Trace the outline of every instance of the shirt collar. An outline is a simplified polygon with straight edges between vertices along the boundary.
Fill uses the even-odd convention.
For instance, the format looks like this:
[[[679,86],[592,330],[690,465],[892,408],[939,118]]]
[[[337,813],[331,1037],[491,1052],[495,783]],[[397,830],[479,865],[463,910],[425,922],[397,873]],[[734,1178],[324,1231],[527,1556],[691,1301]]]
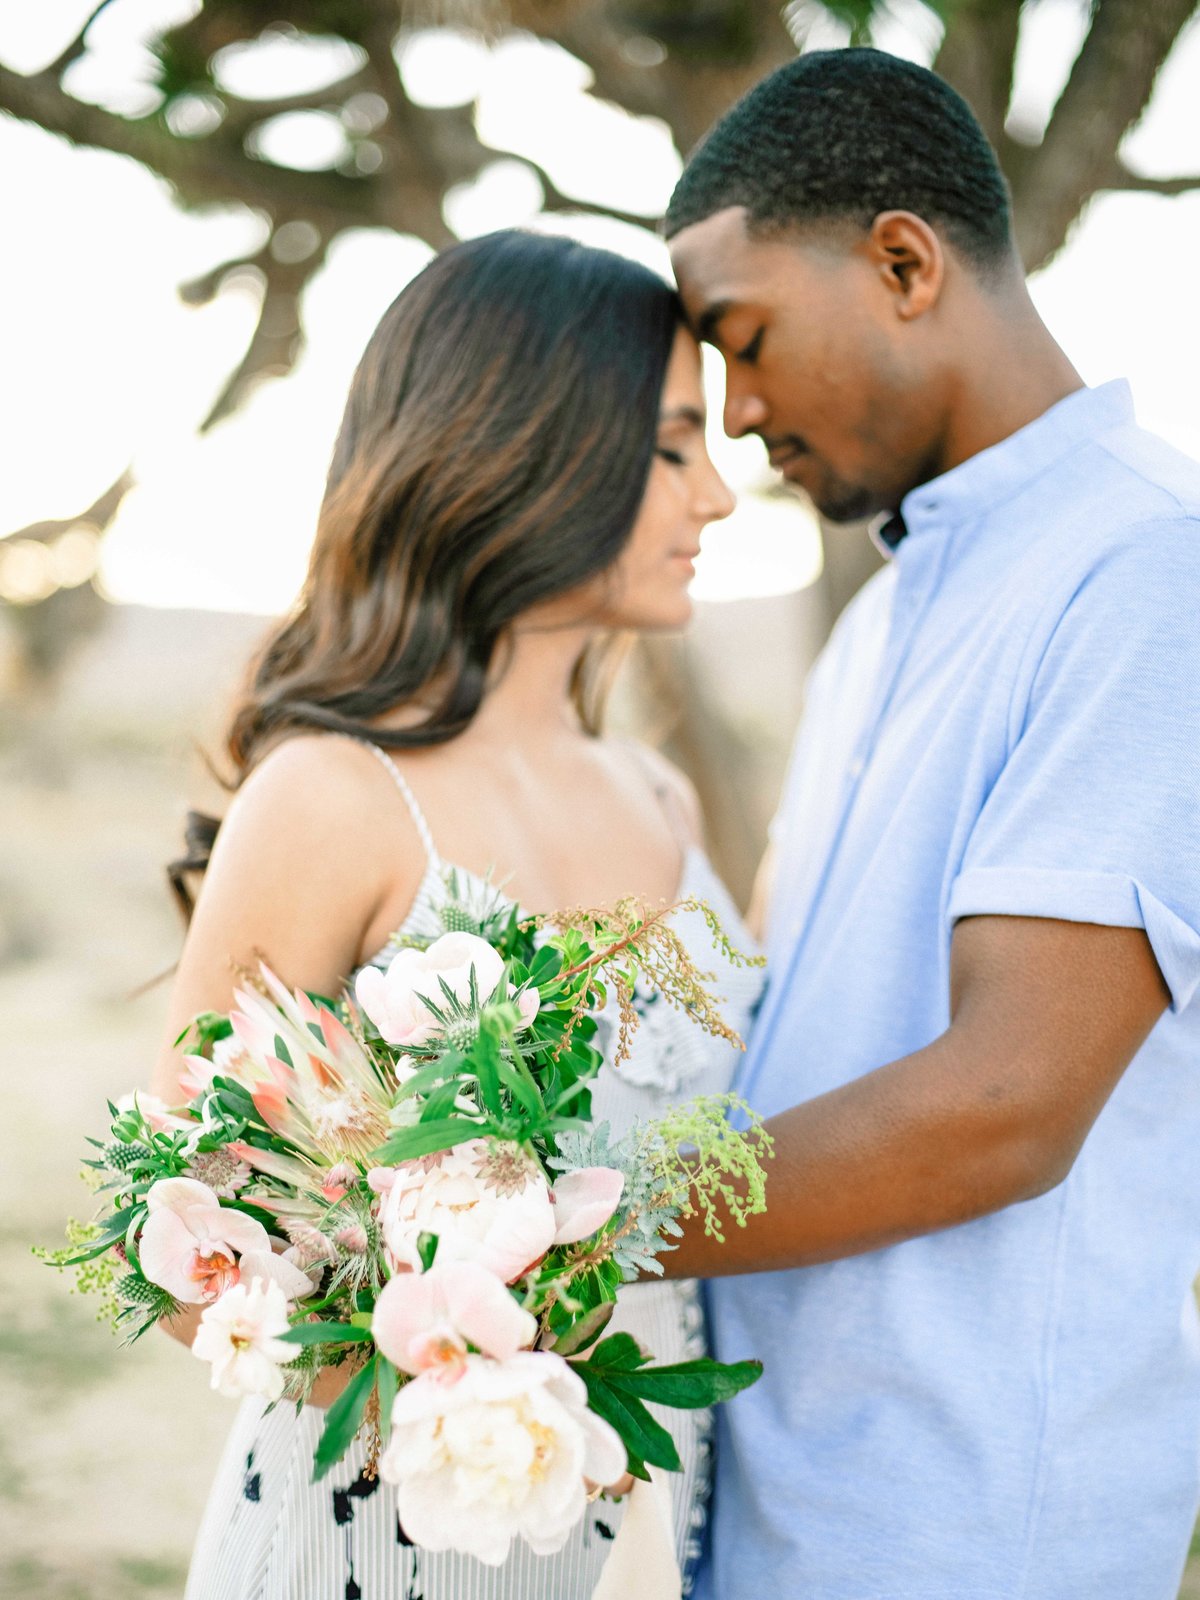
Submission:
[[[1082,445],[1117,426],[1134,420],[1133,402],[1126,380],[1115,380],[1096,387],[1074,391],[1023,428],[906,495],[898,511],[879,520],[870,531],[885,557],[892,555],[905,538],[928,527],[951,527],[1007,501],[1043,472]]]

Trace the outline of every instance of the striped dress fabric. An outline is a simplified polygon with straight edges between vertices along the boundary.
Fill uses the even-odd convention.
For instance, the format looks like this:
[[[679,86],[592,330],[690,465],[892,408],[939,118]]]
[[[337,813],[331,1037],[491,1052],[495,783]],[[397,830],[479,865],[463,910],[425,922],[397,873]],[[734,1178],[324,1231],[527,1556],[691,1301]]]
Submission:
[[[408,1542],[396,1514],[394,1489],[380,1480],[365,1477],[362,1439],[321,1483],[312,1483],[312,1463],[325,1412],[250,1399],[242,1401],[214,1480],[195,1546],[184,1600],[589,1600],[623,1516],[620,1501],[594,1502],[562,1550],[551,1556],[536,1556],[519,1538],[501,1567],[488,1567],[473,1557],[417,1550]],[[593,1115],[618,1133],[696,1095],[727,1090],[737,1060],[733,1048],[703,1032],[652,992],[634,996],[640,1020],[630,1058],[617,1069],[603,1066],[593,1089]],[[652,1281],[626,1287],[609,1328],[629,1331],[662,1364],[700,1357],[708,1350],[702,1302],[695,1281]],[[710,1412],[653,1410],[675,1438],[684,1470],[671,1476],[676,1539],[686,1596],[701,1545],[711,1484],[712,1420]],[[744,1037],[761,994],[762,971],[734,967],[715,951],[698,912],[678,913],[675,929],[701,969],[714,973],[725,1019]],[[407,920],[369,964],[385,967],[406,934],[432,938],[442,931],[436,908],[446,899],[445,872],[423,815],[402,775],[385,752],[370,744],[403,794],[430,859]],[[716,911],[735,946],[751,946],[732,899],[701,850],[687,845],[677,898],[702,898]],[[610,1007],[600,1014],[596,1044],[610,1057],[617,1027]],[[486,887],[477,876],[457,869],[459,884],[481,895]]]

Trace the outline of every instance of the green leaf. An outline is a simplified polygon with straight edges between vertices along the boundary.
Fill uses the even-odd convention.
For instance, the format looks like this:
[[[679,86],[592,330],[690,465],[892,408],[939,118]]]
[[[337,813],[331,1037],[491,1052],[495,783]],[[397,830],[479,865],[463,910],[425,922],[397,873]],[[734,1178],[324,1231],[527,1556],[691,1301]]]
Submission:
[[[372,1155],[380,1164],[391,1164],[438,1152],[470,1139],[477,1138],[491,1131],[491,1127],[460,1116],[416,1124],[412,1127],[400,1130]]]
[[[629,1372],[645,1365],[651,1358],[642,1349],[633,1336],[625,1331],[611,1335],[597,1346],[589,1359],[589,1364],[594,1368],[615,1372]]]
[[[703,1359],[674,1365],[611,1374],[611,1382],[623,1391],[666,1406],[685,1409],[704,1408],[731,1398],[757,1381],[763,1371],[761,1361],[750,1361],[727,1365]]]
[[[423,1232],[418,1236],[417,1247],[422,1270],[427,1272],[434,1260],[438,1248],[439,1236],[431,1232]]]
[[[372,1356],[350,1382],[347,1388],[328,1410],[325,1424],[315,1452],[313,1482],[318,1482],[342,1459],[360,1429],[368,1400],[375,1384],[377,1357]]]
[[[483,1107],[494,1117],[499,1117],[503,1109],[500,1083],[501,1049],[494,1021],[486,1018],[471,1057]],[[474,968],[472,968],[472,982],[474,982]]]
[[[531,982],[540,988],[550,983],[564,969],[561,954],[549,945],[543,945],[538,948],[529,965],[529,977]]]
[[[467,1058],[461,1052],[453,1051],[421,1067],[398,1088],[395,1096],[397,1103],[417,1095],[424,1095],[444,1082],[461,1080],[466,1076]]]
[[[381,1439],[385,1445],[390,1435],[392,1409],[399,1384],[397,1368],[383,1356],[378,1356],[377,1361],[377,1385],[379,1401],[379,1430]]]
[[[372,1336],[368,1328],[357,1327],[338,1321],[309,1322],[296,1325],[280,1336],[283,1341],[301,1346],[325,1345],[369,1341]]]
[[[629,1471],[634,1472],[633,1461],[660,1466],[668,1470],[680,1470],[681,1463],[673,1440],[665,1428],[655,1420],[636,1396],[619,1391],[602,1371],[598,1371],[586,1363],[571,1363],[586,1383],[590,1408],[614,1427],[625,1445],[630,1458]]]
[[[103,1225],[99,1234],[90,1242],[85,1250],[59,1263],[63,1266],[75,1266],[94,1259],[113,1247],[117,1242],[123,1239],[137,1213],[145,1215],[146,1207],[134,1204],[123,1208],[113,1213]]]
[[[615,1310],[615,1302],[609,1301],[593,1307],[563,1332],[551,1347],[554,1352],[564,1356],[578,1353],[588,1348],[600,1336]]]

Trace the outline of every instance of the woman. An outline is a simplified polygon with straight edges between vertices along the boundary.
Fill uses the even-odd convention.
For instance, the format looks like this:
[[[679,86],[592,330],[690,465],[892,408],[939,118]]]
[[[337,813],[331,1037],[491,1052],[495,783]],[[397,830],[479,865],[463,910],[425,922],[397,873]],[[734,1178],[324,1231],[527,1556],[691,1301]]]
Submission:
[[[698,894],[714,905],[737,940],[737,913],[701,851],[695,801],[685,781],[658,756],[597,733],[597,677],[613,630],[679,628],[691,614],[687,591],[702,527],[732,510],[732,498],[706,455],[699,355],[670,290],[645,268],[561,239],[505,232],[446,251],[404,290],[383,318],[356,373],[335,451],[307,582],[294,612],[268,640],[228,735],[238,788],[216,841],[178,970],[166,1035],[173,1040],[195,1012],[229,1007],[233,966],[261,953],[290,984],[329,994],[367,963],[384,963],[402,934],[429,932],[448,863],[474,884],[491,868],[511,898],[529,910],[612,902],[632,892],[654,903]],[[305,1412],[244,1403],[213,1488],[189,1578],[188,1600],[417,1600],[569,1600],[590,1595],[622,1510],[599,1502],[559,1555],[537,1558],[522,1545],[500,1569],[407,1547],[387,1490],[362,1476],[361,1445],[320,1485],[310,1483],[313,1448],[340,1375],[328,1373]],[[593,1104],[618,1129],[693,1094],[727,1087],[733,1053],[645,995],[635,1055],[618,1072],[602,1069]],[[704,1353],[702,1317],[694,1285],[653,1283],[627,1290],[617,1318],[664,1362]],[[673,1483],[677,1543],[684,1563],[696,1551],[707,1489],[707,1417],[679,1412],[670,1417],[685,1469]],[[732,1025],[745,1027],[760,980],[720,965]],[[178,1053],[164,1046],[153,1087],[169,1101],[177,1098]],[[678,932],[715,965],[699,917],[681,915]],[[168,1330],[190,1343],[194,1315]]]

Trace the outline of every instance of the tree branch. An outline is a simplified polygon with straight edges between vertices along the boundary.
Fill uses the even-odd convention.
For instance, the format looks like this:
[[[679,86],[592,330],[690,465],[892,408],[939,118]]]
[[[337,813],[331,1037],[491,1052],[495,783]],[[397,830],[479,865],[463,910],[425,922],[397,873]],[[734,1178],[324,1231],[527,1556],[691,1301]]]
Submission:
[[[222,140],[219,134],[188,140],[171,135],[156,114],[135,119],[122,117],[69,96],[52,77],[45,74],[25,76],[0,65],[0,110],[66,138],[72,143],[131,157],[168,181],[186,206],[236,202],[277,214],[306,217],[327,230],[380,224],[378,187],[373,179],[332,172],[299,172],[251,158],[239,145]]]
[[[371,74],[365,65],[320,89],[270,100],[243,98],[221,89],[213,90],[225,109],[222,131],[242,139],[255,127],[280,115],[297,112],[337,109],[351,96],[370,87],[372,82]]]
[[[1092,24],[1050,121],[1043,142],[1024,160],[1014,188],[1014,211],[1018,242],[1028,272],[1043,264],[1060,246],[1087,198],[1115,171],[1120,141],[1141,115],[1149,101],[1157,74],[1196,8],[1196,0],[1156,0],[1152,6],[1141,0],[1095,0]]]
[[[227,381],[199,428],[203,433],[236,410],[251,388],[263,378],[284,376],[292,370],[305,344],[300,308],[302,292],[324,261],[329,241],[323,236],[317,248],[300,262],[280,262],[271,254],[269,242],[256,256],[245,260],[263,274],[264,288],[257,324],[243,358]],[[227,263],[213,272],[225,273],[239,263]]]
[[[1132,172],[1124,163],[1118,161],[1115,172],[1096,187],[1109,191],[1143,192],[1167,196],[1176,196],[1200,189],[1200,174],[1184,175],[1169,177],[1153,177]]]
[[[86,36],[95,21],[112,0],[100,0],[94,7],[72,40],[48,66],[43,69],[44,75],[59,79],[69,66],[82,56],[86,47]]]
[[[946,29],[932,68],[964,96],[1006,167],[1012,143],[1004,128],[1012,93],[1014,68],[1023,0],[964,0],[947,10]]]

